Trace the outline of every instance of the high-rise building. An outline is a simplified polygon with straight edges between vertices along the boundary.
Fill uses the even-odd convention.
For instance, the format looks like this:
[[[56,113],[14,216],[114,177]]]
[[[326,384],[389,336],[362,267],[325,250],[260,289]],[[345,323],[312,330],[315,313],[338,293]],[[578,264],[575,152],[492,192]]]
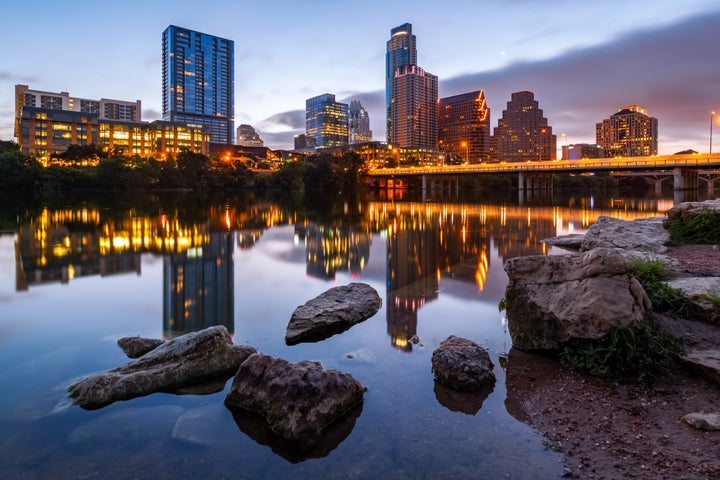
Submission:
[[[388,143],[390,138],[391,126],[391,114],[390,110],[393,97],[393,79],[397,68],[404,65],[417,65],[416,37],[412,33],[412,26],[409,22],[391,29],[391,38],[387,41],[386,58],[386,110],[387,132]]]
[[[234,124],[234,41],[171,25],[163,33],[163,54],[162,58],[163,84],[163,119],[205,125],[210,135],[211,143],[233,144]]]
[[[596,142],[605,149],[606,156],[610,157],[617,156],[645,156],[656,155],[658,151],[658,119],[648,116],[645,109],[637,105],[629,105],[596,125]]]
[[[141,122],[141,101],[123,101],[103,98],[96,100],[75,97],[71,97],[68,92],[50,92],[30,89],[27,85],[17,84],[15,88],[15,128],[14,133],[20,143],[21,132],[20,126],[23,107],[41,108],[54,110],[78,112],[94,114],[101,120],[112,120]]]
[[[324,94],[306,100],[306,147],[312,149],[343,146],[348,144],[348,105],[335,101],[335,94]]]
[[[438,141],[441,154],[461,159],[467,163],[477,163],[489,160],[490,156],[490,110],[486,102],[483,90],[479,90],[440,99],[438,109]]]
[[[491,156],[494,160],[510,162],[556,160],[556,137],[539,107],[539,103],[534,99],[534,93],[529,91],[511,93],[511,100],[507,103],[507,107],[494,130],[494,134],[491,140]]]
[[[372,142],[372,132],[370,129],[369,115],[358,99],[353,99],[349,106],[349,143],[354,144],[368,142]]]
[[[436,149],[438,144],[438,77],[427,72],[415,65],[404,65],[396,68],[392,83],[393,97],[390,106],[390,129],[388,133],[388,143],[395,147],[425,148]]]
[[[254,128],[250,125],[244,124],[240,124],[237,129],[237,137],[236,144],[241,146],[254,147],[263,147],[264,143]]]

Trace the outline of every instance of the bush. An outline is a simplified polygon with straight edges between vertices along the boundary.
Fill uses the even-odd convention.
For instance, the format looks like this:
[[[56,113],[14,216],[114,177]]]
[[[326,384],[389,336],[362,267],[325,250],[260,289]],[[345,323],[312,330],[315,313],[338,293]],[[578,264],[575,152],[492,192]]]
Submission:
[[[669,232],[671,241],[678,244],[716,244],[720,243],[720,211],[708,209],[704,209],[703,211],[685,220],[683,219],[682,215],[676,215],[665,220],[664,225]]]
[[[665,282],[671,277],[660,260],[637,260],[629,263],[628,266],[632,275],[640,282],[649,298],[655,311],[673,313],[687,318],[696,317],[701,317],[704,315],[700,308],[691,302],[678,290],[672,288]]]
[[[597,340],[580,342],[566,346],[560,357],[563,364],[575,370],[612,381],[634,381],[648,383],[669,371],[674,357],[682,353],[682,344],[671,335],[660,331],[643,322],[626,326],[617,325],[605,336]]]

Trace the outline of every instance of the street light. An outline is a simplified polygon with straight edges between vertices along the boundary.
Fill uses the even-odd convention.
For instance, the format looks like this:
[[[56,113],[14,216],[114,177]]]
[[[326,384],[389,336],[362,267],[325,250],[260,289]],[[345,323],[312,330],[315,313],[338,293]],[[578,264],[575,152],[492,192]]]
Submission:
[[[461,144],[462,147],[465,148],[466,155],[465,162],[467,164],[469,164],[469,150],[468,143],[465,141],[464,140]]]

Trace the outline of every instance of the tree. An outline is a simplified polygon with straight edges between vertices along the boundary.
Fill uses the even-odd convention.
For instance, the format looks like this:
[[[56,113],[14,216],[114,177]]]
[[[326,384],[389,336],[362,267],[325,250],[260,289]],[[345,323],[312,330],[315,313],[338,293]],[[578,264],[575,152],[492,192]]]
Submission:
[[[38,187],[41,181],[42,166],[34,157],[23,153],[7,144],[15,144],[15,142],[2,142],[1,148],[8,148],[8,150],[0,151],[0,189],[25,189],[32,190]]]

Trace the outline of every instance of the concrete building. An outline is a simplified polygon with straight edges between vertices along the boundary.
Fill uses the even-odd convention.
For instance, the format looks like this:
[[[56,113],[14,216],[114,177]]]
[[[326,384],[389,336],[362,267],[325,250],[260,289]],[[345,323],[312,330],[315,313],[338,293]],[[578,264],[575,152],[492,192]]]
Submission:
[[[490,160],[490,110],[486,102],[483,90],[479,90],[440,99],[438,109],[438,146],[440,153],[449,159],[460,159],[466,163],[478,163]]]
[[[629,105],[596,125],[596,142],[605,149],[607,157],[622,156],[649,156],[658,154],[658,119],[649,116],[644,108],[637,105]]]
[[[556,159],[557,139],[543,114],[538,102],[534,98],[534,93],[529,91],[511,93],[511,99],[498,122],[491,140],[491,159],[498,161],[516,162],[525,161],[548,161]]]
[[[237,137],[236,144],[241,146],[254,147],[263,147],[264,143],[254,128],[250,125],[242,124],[237,127]]]
[[[388,141],[392,146],[418,148],[427,148],[436,149],[438,144],[438,77],[427,72],[418,66],[410,65],[404,65],[396,68],[392,83],[393,97],[390,106],[390,130],[388,134]]]

